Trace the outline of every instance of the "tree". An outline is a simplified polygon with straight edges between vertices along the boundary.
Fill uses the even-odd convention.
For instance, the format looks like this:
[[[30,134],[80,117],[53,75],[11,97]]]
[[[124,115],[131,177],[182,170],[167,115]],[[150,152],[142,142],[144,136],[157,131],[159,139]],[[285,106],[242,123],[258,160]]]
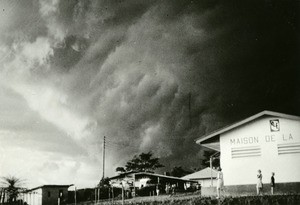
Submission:
[[[116,172],[118,172],[122,173],[126,172],[125,168],[123,167],[117,167],[116,170]]]
[[[192,172],[185,170],[180,166],[179,167],[175,166],[172,170],[171,172],[171,176],[178,177],[182,177],[186,175],[191,174]]]
[[[147,153],[142,153],[138,155],[135,155],[130,161],[129,160],[125,166],[126,170],[126,171],[130,171],[145,172],[152,172],[156,169],[158,168],[165,167],[159,162],[159,158],[157,158],[153,157],[152,151]]]
[[[99,183],[98,186],[99,187],[110,187],[110,179],[107,177],[103,178],[102,178]]]
[[[7,176],[9,177],[2,177],[2,182],[1,182],[3,185],[5,190],[8,194],[8,200],[10,203],[16,201],[19,194],[24,188],[21,187],[22,183],[22,180],[16,177],[12,176]]]

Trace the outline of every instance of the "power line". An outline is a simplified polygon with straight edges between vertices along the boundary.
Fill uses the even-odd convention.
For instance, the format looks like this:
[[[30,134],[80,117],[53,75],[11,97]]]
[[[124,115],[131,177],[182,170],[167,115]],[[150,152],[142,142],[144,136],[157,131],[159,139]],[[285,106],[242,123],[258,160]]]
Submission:
[[[118,146],[119,147],[123,147],[121,148],[126,147],[131,147],[136,149],[137,148],[139,147],[137,146],[131,145],[123,143],[119,143],[111,141],[108,141],[106,142],[112,145]]]
[[[106,144],[106,148],[121,149],[119,148],[121,147],[117,146]]]

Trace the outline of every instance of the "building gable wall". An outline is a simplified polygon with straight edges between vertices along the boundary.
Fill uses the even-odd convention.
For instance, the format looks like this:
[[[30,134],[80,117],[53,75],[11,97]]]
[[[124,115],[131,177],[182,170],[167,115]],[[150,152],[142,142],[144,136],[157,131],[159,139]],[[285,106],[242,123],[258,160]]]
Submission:
[[[23,194],[22,198],[27,204],[32,205],[42,205],[42,188],[38,188],[38,189],[33,190],[29,192]]]
[[[263,183],[270,183],[271,172],[275,172],[275,178],[277,183],[300,182],[300,127],[300,121],[287,119],[278,117],[264,116],[253,121],[243,125],[225,133],[221,134],[220,139],[221,158],[220,162],[224,175],[224,185],[232,185],[255,184],[256,180],[257,170],[261,168],[263,177]]]

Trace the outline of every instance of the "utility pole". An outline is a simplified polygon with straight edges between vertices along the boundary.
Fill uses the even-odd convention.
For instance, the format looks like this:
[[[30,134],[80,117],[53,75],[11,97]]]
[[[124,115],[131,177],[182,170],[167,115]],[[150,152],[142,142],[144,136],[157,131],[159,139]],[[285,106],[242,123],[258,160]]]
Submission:
[[[114,205],[114,187],[112,185],[112,202]]]
[[[210,165],[211,179],[211,186],[213,186],[213,182],[212,171],[213,167],[212,164],[214,159],[216,159],[215,155],[216,155],[220,152],[218,152],[214,153],[214,154],[210,156]]]
[[[77,198],[76,194],[77,190],[75,185],[74,192],[74,201],[75,205],[77,204]]]
[[[210,158],[210,167],[211,181],[211,187],[213,187],[213,183],[212,174],[212,155]]]
[[[192,95],[191,97],[191,92],[189,92],[189,107],[188,105],[189,111],[189,116],[190,126],[192,122],[191,117],[191,99]]]
[[[95,197],[94,204],[96,205],[97,201],[97,188],[95,188]]]
[[[105,175],[105,135],[103,138],[103,155],[102,153],[103,157],[103,170],[102,179],[104,179]]]
[[[124,188],[123,181],[121,182],[122,188],[122,205],[124,205]]]

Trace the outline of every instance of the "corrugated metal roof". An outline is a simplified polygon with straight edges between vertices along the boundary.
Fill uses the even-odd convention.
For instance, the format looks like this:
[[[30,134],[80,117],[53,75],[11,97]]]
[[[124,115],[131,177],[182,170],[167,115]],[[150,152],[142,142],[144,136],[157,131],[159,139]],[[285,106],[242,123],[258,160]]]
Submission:
[[[43,188],[47,188],[62,187],[68,187],[73,186],[73,184],[67,185],[57,185],[51,184],[53,185],[45,185],[39,186],[25,191],[28,192],[38,189]]]
[[[114,179],[123,178],[129,175],[136,173],[139,173],[136,171],[131,171],[127,172],[121,173],[115,176],[109,178],[110,180]]]
[[[211,167],[207,167],[207,168],[201,170],[197,172],[187,175],[181,178],[184,179],[193,180],[197,180],[211,178],[211,173],[212,173],[212,177],[215,178],[217,177],[217,171],[213,169],[209,168]],[[212,172],[211,171],[212,169]]]
[[[183,181],[189,181],[191,180],[175,177],[171,176],[163,175],[153,173],[139,172],[141,173],[136,173],[136,175],[145,175],[159,177],[169,179],[171,179]]]
[[[110,178],[110,179],[114,179],[123,178],[129,175],[134,174],[135,174],[135,176],[143,175],[147,176],[151,176],[163,178],[173,180],[184,181],[195,182],[188,179],[181,178],[170,176],[157,174],[153,173],[143,172],[129,172],[127,173],[123,173],[116,176]]]

